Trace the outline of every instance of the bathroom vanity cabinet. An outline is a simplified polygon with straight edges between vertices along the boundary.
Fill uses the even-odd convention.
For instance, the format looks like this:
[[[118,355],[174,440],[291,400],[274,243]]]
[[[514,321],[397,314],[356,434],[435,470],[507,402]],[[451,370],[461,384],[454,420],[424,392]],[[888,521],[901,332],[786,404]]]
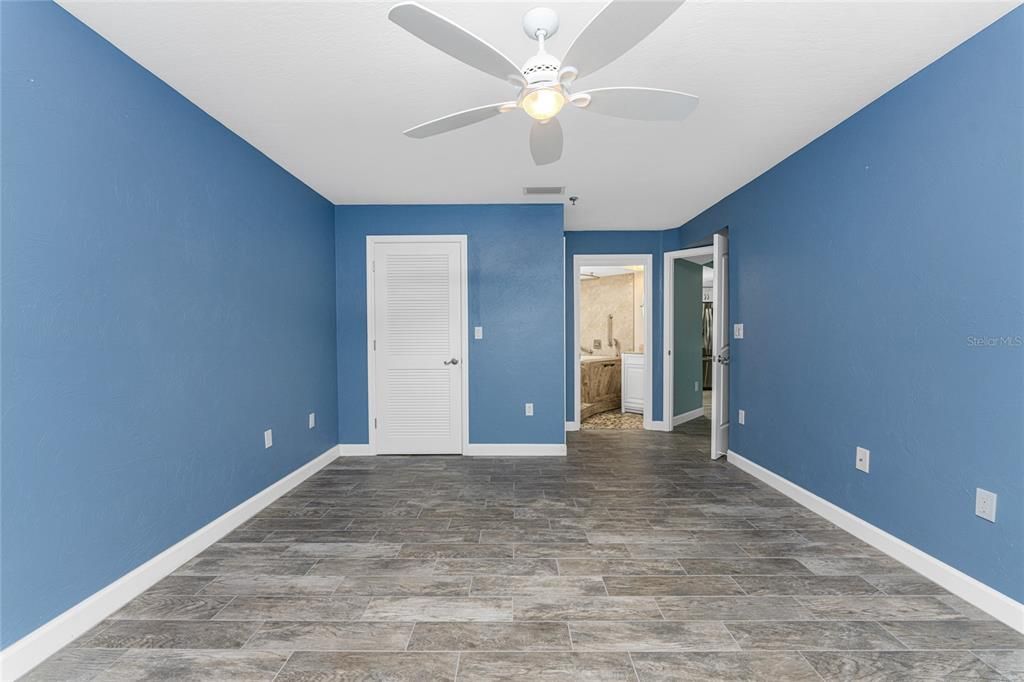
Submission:
[[[580,376],[581,380],[581,419],[603,412],[616,409],[620,406],[620,358],[610,358],[586,357],[582,359]]]
[[[644,391],[645,357],[643,353],[623,353],[621,357],[621,412],[632,412],[642,414],[644,409]]]

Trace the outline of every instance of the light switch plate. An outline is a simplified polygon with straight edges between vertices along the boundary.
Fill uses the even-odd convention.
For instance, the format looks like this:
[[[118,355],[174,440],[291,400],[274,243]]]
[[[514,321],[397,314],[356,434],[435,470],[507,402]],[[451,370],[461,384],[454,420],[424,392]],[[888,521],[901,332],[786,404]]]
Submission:
[[[738,411],[738,422],[741,426],[745,424],[745,410],[741,409],[739,410]]]
[[[996,518],[997,494],[980,488],[976,488],[976,515],[982,518],[994,523]]]
[[[857,469],[865,473],[869,473],[870,465],[870,451],[862,447],[856,447],[856,458],[855,465]]]
[[[742,323],[738,323],[734,325],[734,331],[733,335],[734,339],[744,339],[744,326]]]
[[[695,392],[699,392],[700,390],[699,385],[699,381],[694,381],[694,390]]]
[[[525,416],[534,416],[534,404],[529,402],[525,404]]]
[[[265,448],[270,448],[273,444],[273,438],[271,429],[264,430],[264,440]]]
[[[483,338],[483,326],[474,326],[474,339],[478,340]]]
[[[314,429],[316,425],[316,414],[312,412],[308,414],[308,429]]]

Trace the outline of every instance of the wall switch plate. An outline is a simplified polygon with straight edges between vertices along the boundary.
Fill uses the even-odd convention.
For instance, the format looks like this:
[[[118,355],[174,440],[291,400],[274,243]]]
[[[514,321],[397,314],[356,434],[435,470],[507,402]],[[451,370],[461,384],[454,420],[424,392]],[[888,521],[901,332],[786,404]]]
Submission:
[[[314,429],[316,425],[316,414],[312,412],[308,414],[308,429]]]
[[[996,521],[997,494],[980,488],[976,488],[976,515],[993,523]]]
[[[525,404],[525,416],[534,416],[534,404],[529,402]]]
[[[869,473],[870,463],[870,450],[860,447],[856,447],[856,458],[855,465],[857,469],[866,473]]]
[[[695,392],[699,392],[700,391],[699,382],[700,381],[694,381],[694,390]]]
[[[483,326],[474,326],[474,339],[478,340],[483,338]]]
[[[273,430],[269,429],[264,431],[264,442],[265,448],[270,448],[273,444],[273,440],[272,431]]]
[[[733,335],[734,339],[744,339],[744,326],[741,322],[733,325],[734,329]]]
[[[745,424],[745,410],[740,409],[739,411],[738,409],[738,422],[741,426]]]

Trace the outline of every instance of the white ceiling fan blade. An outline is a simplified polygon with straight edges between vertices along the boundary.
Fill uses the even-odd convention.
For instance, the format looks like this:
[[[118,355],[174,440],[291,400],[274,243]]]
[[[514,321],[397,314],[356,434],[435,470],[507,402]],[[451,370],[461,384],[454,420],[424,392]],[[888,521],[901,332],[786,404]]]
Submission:
[[[395,23],[427,43],[464,63],[504,80],[522,78],[520,69],[504,55],[489,44],[446,18],[414,2],[405,2],[395,6],[389,11],[388,18]]]
[[[662,89],[638,87],[612,87],[595,89],[574,93],[571,100],[586,110],[601,114],[623,118],[653,121],[677,121],[686,118],[698,105],[699,97],[685,93]],[[589,103],[583,104],[589,97]]]
[[[581,77],[589,75],[610,63],[628,51],[647,36],[683,4],[685,0],[611,0],[584,28],[570,46],[562,61],[562,65],[577,68]]]
[[[453,130],[480,122],[515,108],[516,102],[504,102],[475,108],[454,113],[419,125],[404,131],[405,135],[414,138],[424,138]]]
[[[535,121],[530,132],[530,148],[533,159],[536,165],[546,165],[558,161],[561,157],[563,146],[563,134],[561,126],[556,117],[545,122]]]

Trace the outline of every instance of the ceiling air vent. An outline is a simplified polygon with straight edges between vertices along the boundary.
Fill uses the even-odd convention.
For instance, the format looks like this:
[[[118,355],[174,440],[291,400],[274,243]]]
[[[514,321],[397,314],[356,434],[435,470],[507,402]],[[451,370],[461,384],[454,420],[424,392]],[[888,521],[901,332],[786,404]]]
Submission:
[[[560,195],[564,194],[565,188],[564,186],[528,186],[523,188],[523,194],[528,196],[535,195]]]

